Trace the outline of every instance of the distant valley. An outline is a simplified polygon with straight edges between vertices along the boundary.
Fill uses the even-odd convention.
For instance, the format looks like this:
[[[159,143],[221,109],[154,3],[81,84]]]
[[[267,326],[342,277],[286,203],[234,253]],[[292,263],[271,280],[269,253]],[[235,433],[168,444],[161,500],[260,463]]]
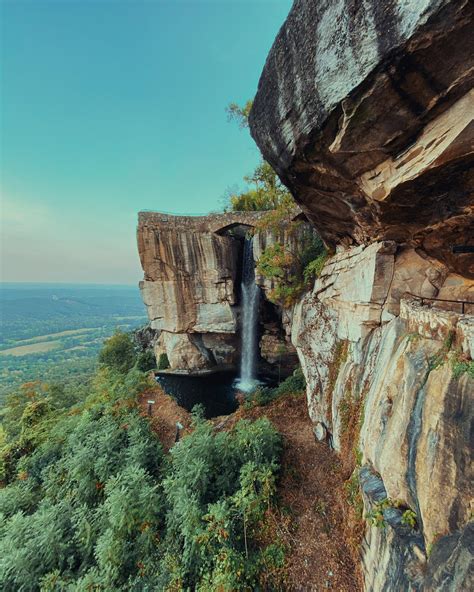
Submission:
[[[1,326],[0,345],[0,402],[11,391],[28,381],[39,380],[43,382],[68,382],[72,379],[89,377],[96,365],[96,356],[105,338],[112,334],[116,328],[130,330],[145,323],[146,318],[138,287],[70,284],[11,284],[1,284],[0,295]]]

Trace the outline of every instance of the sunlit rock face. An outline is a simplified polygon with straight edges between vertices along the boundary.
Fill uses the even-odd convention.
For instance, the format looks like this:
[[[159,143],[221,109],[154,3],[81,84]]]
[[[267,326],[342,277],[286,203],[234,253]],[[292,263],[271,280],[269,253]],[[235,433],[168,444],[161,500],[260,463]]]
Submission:
[[[230,236],[217,233],[233,223],[243,220],[231,219],[226,215],[203,217],[170,216],[165,214],[140,212],[137,234],[139,254],[144,272],[144,279],[140,284],[143,299],[147,309],[151,327],[162,332],[154,348],[158,356],[166,352],[171,369],[191,372],[207,370],[219,365],[232,365],[236,363],[238,354],[236,305],[238,296],[239,243]],[[245,221],[255,223],[254,217],[248,216]]]
[[[466,0],[421,0],[414,2],[360,0],[296,0],[287,20],[281,29],[266,61],[250,117],[251,132],[265,157],[273,166],[329,246],[366,244],[373,241],[390,240],[419,248],[464,276],[474,277],[474,255],[453,255],[451,245],[474,243],[473,202],[474,181],[473,164],[474,114],[472,33],[474,4]]]
[[[394,592],[400,590],[448,590],[452,592],[471,588],[470,560],[473,471],[471,467],[470,432],[473,420],[474,378],[468,371],[460,372],[460,363],[472,361],[474,342],[474,315],[461,312],[460,304],[423,303],[407,293],[432,297],[448,289],[455,300],[467,296],[474,302],[474,282],[462,282],[453,274],[446,275],[411,249],[397,250],[395,243],[387,241],[343,250],[328,261],[311,291],[292,310],[292,336],[307,382],[308,410],[318,436],[328,442],[341,456],[365,476],[361,481],[366,514],[372,510],[376,502],[388,498],[404,509],[389,507],[384,511],[385,529],[366,526],[362,559],[366,590]],[[416,514],[417,528],[408,528],[401,521],[405,508]],[[378,498],[371,498],[370,482],[376,479],[384,493]],[[356,455],[360,468],[355,466]]]

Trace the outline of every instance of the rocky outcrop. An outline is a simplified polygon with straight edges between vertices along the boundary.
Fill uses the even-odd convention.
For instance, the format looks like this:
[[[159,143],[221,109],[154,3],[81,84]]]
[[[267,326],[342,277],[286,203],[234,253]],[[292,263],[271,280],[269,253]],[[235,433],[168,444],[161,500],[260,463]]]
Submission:
[[[466,0],[440,0],[429,2],[296,0],[268,56],[250,117],[251,132],[263,152],[333,253],[311,291],[286,315],[291,321],[291,335],[306,378],[308,406],[316,436],[336,450],[348,472],[351,489],[356,482],[367,514],[383,528],[366,525],[361,558],[367,592],[430,591],[456,591],[473,589],[472,464],[470,453],[473,399],[474,306],[458,301],[474,302],[474,254],[453,252],[453,245],[474,245],[473,78],[472,26],[474,5]]]
[[[293,312],[292,336],[306,377],[309,413],[321,438],[328,438],[334,448],[344,456],[356,455],[365,470],[378,477],[386,493],[380,499],[365,497],[367,513],[379,501],[386,498],[416,513],[416,529],[393,529],[388,519],[386,529],[367,528],[363,547],[366,590],[432,590],[426,584],[428,576],[445,568],[430,560],[432,550],[454,536],[463,537],[471,516],[472,482],[469,436],[473,418],[474,376],[468,370],[474,344],[474,316],[437,308],[436,302],[422,305],[420,299],[407,296],[407,292],[435,296],[451,278],[447,276],[437,289],[426,279],[436,277],[432,266],[412,251],[397,251],[394,242],[384,242],[345,250],[328,261],[311,294],[304,296]],[[389,506],[384,512],[400,521],[403,513]],[[468,580],[463,578],[464,588],[450,586],[432,589],[449,590],[469,589]],[[466,566],[456,566],[467,577]]]
[[[366,244],[387,239],[418,248],[464,276],[474,277],[474,255],[452,255],[452,244],[474,244],[473,217],[474,170],[473,166],[474,113],[472,32],[474,4],[466,0],[444,0],[411,2],[358,0],[296,0],[288,18],[279,33],[267,59],[250,116],[251,132],[263,153],[292,192],[297,202],[329,246]]]
[[[137,235],[139,252],[145,278],[140,284],[141,293],[148,312],[151,328],[156,334],[153,342],[157,360],[162,353],[167,356],[171,372],[195,373],[234,367],[240,362],[240,342],[239,329],[241,264],[243,239],[266,213],[262,212],[243,212],[216,214],[205,216],[174,216],[151,212],[141,212],[139,216]],[[268,362],[267,371],[273,367],[291,372],[296,362],[296,352],[281,324],[281,312],[264,299],[261,317],[261,357]],[[259,250],[276,239],[271,232],[263,231],[256,234],[254,248],[256,259],[261,255]],[[263,291],[268,287],[261,281]],[[301,215],[301,211],[295,211],[295,216]],[[285,230],[280,238],[285,239]]]

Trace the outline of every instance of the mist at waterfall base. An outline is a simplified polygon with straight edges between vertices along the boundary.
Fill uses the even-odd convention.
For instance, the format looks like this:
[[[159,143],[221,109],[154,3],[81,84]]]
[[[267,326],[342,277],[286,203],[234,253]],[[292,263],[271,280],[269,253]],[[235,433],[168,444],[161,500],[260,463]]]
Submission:
[[[236,387],[240,392],[249,393],[255,389],[259,382],[256,377],[258,344],[257,343],[257,333],[258,315],[260,299],[260,289],[255,282],[255,264],[253,254],[253,239],[246,236],[244,244],[241,291],[242,297],[241,349],[241,354],[240,377],[236,383]]]

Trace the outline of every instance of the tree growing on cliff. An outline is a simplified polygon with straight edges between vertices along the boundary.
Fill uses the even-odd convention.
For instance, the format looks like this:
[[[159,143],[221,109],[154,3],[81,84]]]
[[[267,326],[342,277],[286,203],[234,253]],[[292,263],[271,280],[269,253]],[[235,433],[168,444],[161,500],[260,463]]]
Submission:
[[[294,206],[294,200],[269,163],[262,158],[260,162],[251,174],[244,176],[244,181],[249,189],[242,191],[228,191],[227,199],[231,211],[258,211],[273,210],[281,206],[290,207]],[[235,103],[230,103],[226,109],[229,121],[236,121],[241,129],[248,128],[249,125],[248,120],[253,101],[249,100],[242,107]]]
[[[232,102],[226,107],[226,111],[228,116],[229,121],[236,121],[241,129],[249,127],[249,121],[248,121],[251,108],[252,108],[253,100],[249,99],[243,106],[241,106],[234,102]]]

